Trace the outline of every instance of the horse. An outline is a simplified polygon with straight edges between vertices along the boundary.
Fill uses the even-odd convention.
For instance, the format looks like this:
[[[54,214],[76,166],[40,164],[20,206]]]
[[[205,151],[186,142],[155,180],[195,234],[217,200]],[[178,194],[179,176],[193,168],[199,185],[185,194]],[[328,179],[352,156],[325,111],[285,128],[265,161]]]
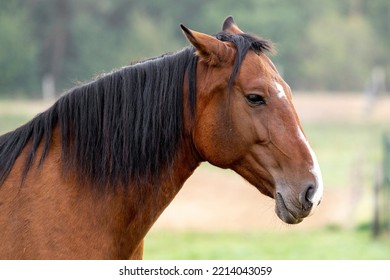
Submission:
[[[20,127],[0,137],[0,259],[143,259],[143,239],[154,223],[180,190],[184,183],[201,163],[206,161],[220,168],[234,170],[263,194],[275,199],[275,213],[286,224],[296,224],[314,212],[321,200],[323,185],[318,161],[304,133],[293,103],[291,90],[267,55],[274,50],[273,43],[260,37],[243,32],[230,15],[224,20],[222,31],[212,36],[180,25],[183,33],[190,44],[182,50],[138,62],[99,76],[91,82],[76,86],[63,94],[51,107]]]

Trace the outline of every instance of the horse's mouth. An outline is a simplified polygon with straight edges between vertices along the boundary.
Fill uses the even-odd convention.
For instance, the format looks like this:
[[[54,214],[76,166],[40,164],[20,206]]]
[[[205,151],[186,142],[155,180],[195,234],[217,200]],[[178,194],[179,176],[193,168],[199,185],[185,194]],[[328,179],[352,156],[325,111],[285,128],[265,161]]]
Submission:
[[[281,194],[279,193],[276,194],[275,202],[276,204],[275,211],[278,217],[284,222],[288,224],[296,224],[300,223],[303,219],[304,218],[296,217],[296,214],[292,213],[287,207],[285,202]]]

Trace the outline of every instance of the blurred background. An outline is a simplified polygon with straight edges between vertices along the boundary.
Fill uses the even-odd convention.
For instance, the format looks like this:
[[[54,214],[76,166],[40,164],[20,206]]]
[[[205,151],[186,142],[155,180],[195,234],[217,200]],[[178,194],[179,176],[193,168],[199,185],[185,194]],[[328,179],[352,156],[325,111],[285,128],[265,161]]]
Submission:
[[[307,1],[303,0],[227,0],[223,1],[193,0],[181,1],[109,0],[0,0],[0,135],[16,128],[53,103],[63,92],[77,84],[90,80],[100,74],[142,59],[181,49],[188,45],[179,27],[180,22],[192,29],[210,34],[218,33],[226,16],[232,15],[242,30],[259,35],[276,43],[278,53],[270,57],[293,90],[295,104],[305,131],[319,159],[324,179],[325,188],[324,199],[316,213],[298,225],[288,226],[279,221],[275,213],[273,200],[263,196],[235,173],[202,164],[156,223],[146,238],[145,259],[390,259],[390,142],[386,137],[390,126],[390,2],[386,0]]]

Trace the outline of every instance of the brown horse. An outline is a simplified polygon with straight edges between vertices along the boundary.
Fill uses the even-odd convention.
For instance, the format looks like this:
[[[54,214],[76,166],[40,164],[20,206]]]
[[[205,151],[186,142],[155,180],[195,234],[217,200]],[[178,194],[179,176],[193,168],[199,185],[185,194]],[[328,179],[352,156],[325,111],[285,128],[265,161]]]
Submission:
[[[179,191],[184,183],[202,161],[207,161],[217,166],[234,170],[252,184],[262,193],[275,199],[275,210],[280,219],[289,224],[298,223],[314,211],[322,197],[322,180],[317,160],[307,141],[292,103],[291,91],[265,53],[273,48],[269,41],[242,32],[230,16],[223,23],[223,31],[212,37],[181,26],[184,34],[192,45],[179,52],[146,60],[105,75],[92,82],[75,88],[66,93],[50,108],[19,128],[0,137],[0,259],[109,259],[142,258],[143,239],[155,221]]]

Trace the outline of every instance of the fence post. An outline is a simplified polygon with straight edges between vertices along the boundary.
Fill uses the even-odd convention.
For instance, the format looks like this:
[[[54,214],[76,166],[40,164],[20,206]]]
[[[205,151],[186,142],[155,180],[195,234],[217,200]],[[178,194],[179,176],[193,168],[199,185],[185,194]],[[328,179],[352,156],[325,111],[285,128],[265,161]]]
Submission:
[[[374,209],[372,227],[372,231],[373,237],[377,237],[379,235],[384,232],[390,232],[390,134],[384,132],[383,137],[383,157],[382,168],[377,169],[375,173],[373,193],[374,202]]]
[[[378,237],[380,233],[381,229],[381,212],[380,205],[381,207],[380,194],[381,187],[383,187],[384,182],[381,168],[380,167],[376,169],[374,181],[373,198],[374,208],[372,228],[372,233],[374,238]]]
[[[390,232],[390,134],[388,133],[384,135],[384,155],[383,178],[383,192],[382,197],[383,225],[383,229],[389,232]]]

